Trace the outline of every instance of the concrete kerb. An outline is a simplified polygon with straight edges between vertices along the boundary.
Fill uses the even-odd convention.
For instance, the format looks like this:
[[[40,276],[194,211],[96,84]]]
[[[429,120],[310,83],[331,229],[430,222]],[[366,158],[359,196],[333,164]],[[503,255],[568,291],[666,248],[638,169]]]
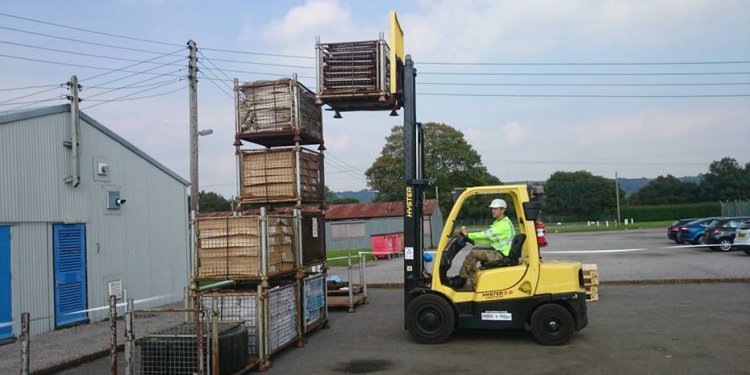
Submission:
[[[686,278],[682,279],[653,279],[631,280],[620,280],[600,281],[599,285],[648,285],[671,284],[697,284],[720,283],[750,283],[750,278]],[[368,288],[389,289],[398,289],[403,288],[403,283],[367,283]]]

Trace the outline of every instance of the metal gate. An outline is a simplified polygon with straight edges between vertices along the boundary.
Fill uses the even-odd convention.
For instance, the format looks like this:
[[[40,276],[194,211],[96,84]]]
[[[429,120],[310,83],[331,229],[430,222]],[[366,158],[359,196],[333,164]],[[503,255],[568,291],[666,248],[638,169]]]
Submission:
[[[0,342],[6,339],[12,338],[12,303],[10,249],[10,226],[0,226]]]
[[[82,311],[87,308],[86,252],[85,245],[85,224],[59,224],[54,226],[54,256],[55,322],[57,328],[82,323],[88,321],[87,313]]]

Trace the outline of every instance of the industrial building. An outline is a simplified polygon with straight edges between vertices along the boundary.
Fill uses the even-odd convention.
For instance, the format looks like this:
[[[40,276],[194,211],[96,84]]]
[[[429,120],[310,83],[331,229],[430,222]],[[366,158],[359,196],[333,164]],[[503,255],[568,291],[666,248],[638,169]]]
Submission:
[[[20,317],[23,312],[30,312],[32,333],[39,333],[107,318],[108,310],[96,308],[108,305],[109,295],[116,295],[122,303],[126,297],[135,299],[137,308],[161,305],[180,301],[190,276],[187,181],[94,119],[66,104],[57,106],[0,114],[0,340],[11,340],[20,334]]]
[[[403,211],[404,205],[402,201],[395,201],[391,202],[380,202],[331,205],[326,212],[326,245],[328,250],[337,249],[346,249],[371,248],[371,236],[376,235],[394,233],[403,233],[404,229]],[[429,248],[436,248],[443,225],[443,217],[438,202],[434,199],[427,199],[424,204],[424,247]]]

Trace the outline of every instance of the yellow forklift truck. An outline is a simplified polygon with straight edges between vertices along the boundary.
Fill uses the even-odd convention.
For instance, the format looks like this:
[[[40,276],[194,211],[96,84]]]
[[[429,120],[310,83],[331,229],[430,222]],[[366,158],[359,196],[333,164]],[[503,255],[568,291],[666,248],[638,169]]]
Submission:
[[[410,55],[404,55],[403,32],[393,11],[391,17],[391,46],[387,54],[381,37],[376,55],[383,70],[370,78],[384,87],[388,83],[388,90],[378,91],[375,102],[369,101],[373,93],[356,89],[344,95],[333,95],[340,84],[350,82],[340,74],[357,71],[356,59],[343,59],[327,50],[319,41],[315,48],[318,52],[318,103],[329,105],[339,119],[342,111],[389,110],[393,116],[398,109],[403,109],[404,129],[404,267],[405,328],[417,342],[430,344],[445,342],[456,329],[530,329],[536,340],[545,345],[563,345],[569,340],[573,332],[587,326],[585,293],[580,263],[541,262],[534,221],[541,210],[541,194],[527,191],[526,185],[495,186],[466,188],[458,197],[444,227],[431,272],[425,271],[423,237],[423,199],[428,180],[424,175],[424,137],[422,124],[416,121],[415,80],[417,73]],[[447,275],[454,257],[467,244],[467,239],[460,236],[451,238],[456,218],[462,206],[469,198],[479,195],[502,195],[511,197],[518,221],[519,234],[513,239],[511,254],[495,264],[486,264],[476,273],[471,290],[451,288]],[[353,49],[347,45],[344,54]]]
[[[430,344],[445,342],[456,329],[469,329],[530,330],[534,338],[543,345],[564,345],[574,332],[587,326],[586,299],[580,263],[542,262],[537,243],[535,220],[540,212],[542,193],[540,189],[531,190],[531,201],[528,187],[524,185],[470,187],[461,191],[446,221],[430,272],[424,271],[412,286],[406,288],[405,328],[417,342]],[[479,267],[474,277],[466,287],[452,287],[448,275],[456,254],[467,246],[469,239],[460,235],[452,236],[459,212],[468,200],[481,195],[510,197],[517,216],[517,233],[512,242],[509,255],[496,262],[488,262]]]

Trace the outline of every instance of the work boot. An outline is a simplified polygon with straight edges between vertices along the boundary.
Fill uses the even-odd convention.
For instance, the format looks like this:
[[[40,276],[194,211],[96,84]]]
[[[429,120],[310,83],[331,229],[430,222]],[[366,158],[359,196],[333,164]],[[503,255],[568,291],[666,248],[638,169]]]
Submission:
[[[466,283],[466,279],[462,277],[458,276],[453,277],[449,279],[449,284],[451,287],[458,288],[462,288]]]

